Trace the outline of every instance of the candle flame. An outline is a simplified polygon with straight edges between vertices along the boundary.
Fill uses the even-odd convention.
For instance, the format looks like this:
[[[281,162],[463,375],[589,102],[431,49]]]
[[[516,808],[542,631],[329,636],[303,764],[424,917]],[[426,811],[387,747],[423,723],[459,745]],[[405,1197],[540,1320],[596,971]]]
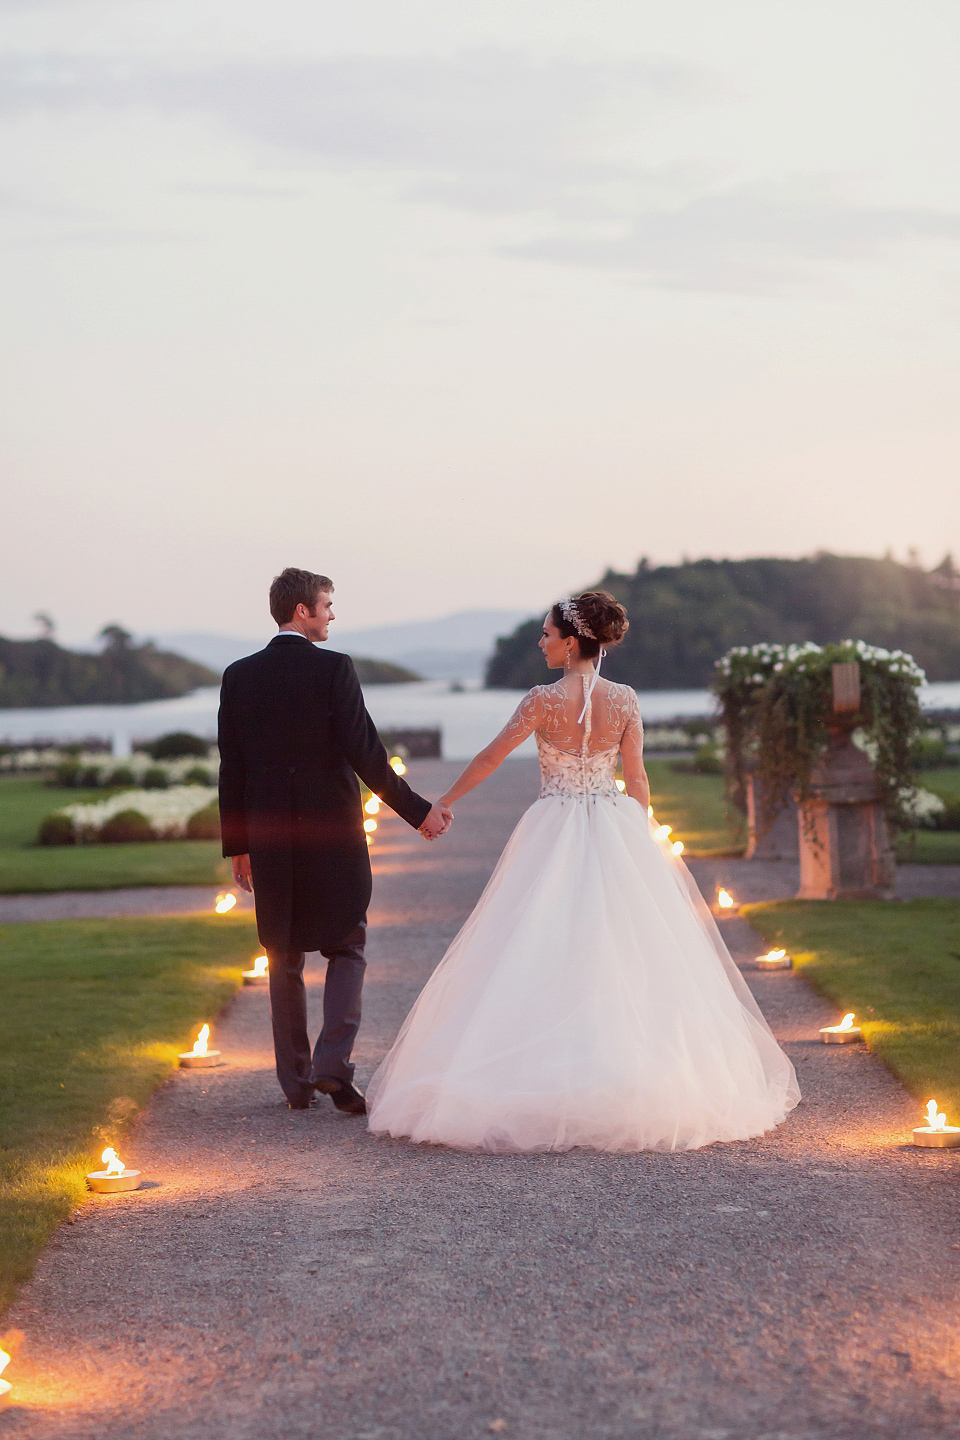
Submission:
[[[364,821],[364,831],[369,835],[376,831],[378,827],[377,821],[371,818]]]
[[[672,832],[672,828],[668,825],[660,825],[655,832],[655,838],[660,841],[667,839]]]
[[[720,909],[727,909],[731,908],[735,905],[735,901],[731,894],[726,889],[721,887],[718,891],[717,898],[717,903]]]
[[[622,793],[624,793],[626,788],[625,782],[621,779],[616,779],[616,786],[618,790]]]
[[[380,807],[380,799],[376,796],[372,796],[365,802],[364,809],[368,815],[375,816],[378,814]]]
[[[943,1131],[946,1127],[946,1115],[942,1112],[938,1112],[937,1102],[931,1099],[927,1104],[926,1108],[927,1114],[927,1122],[930,1129],[937,1131]]]
[[[759,958],[766,960],[771,961],[781,959],[785,957],[786,953],[785,949],[772,949],[765,955]]]
[[[9,1363],[11,1358],[9,1354],[0,1347],[0,1375]]]
[[[401,776],[406,773],[406,766],[400,756],[391,756],[389,762],[391,767],[397,775]]]
[[[102,1153],[101,1157],[101,1161],[106,1167],[106,1172],[108,1176],[115,1175],[121,1175],[124,1170],[124,1163],[118,1158],[116,1150],[112,1147],[106,1147]]]
[[[204,1024],[201,1029],[197,1038],[193,1045],[192,1054],[197,1056],[206,1055],[208,1052],[208,1041],[210,1032],[210,1028],[209,1024]]]
[[[648,817],[652,819],[654,815],[654,813],[652,805],[648,805],[647,809]]]
[[[673,854],[678,856],[682,854],[685,848],[682,841],[677,840],[672,844],[671,848]]]
[[[252,965],[252,974],[258,977],[267,975],[269,962],[267,954],[262,954],[254,958]]]
[[[843,1032],[851,1030],[853,1026],[855,1012],[850,1012],[845,1014],[841,1022],[835,1028],[839,1031]]]
[[[237,897],[233,893],[223,892],[216,897],[214,909],[217,914],[224,914],[230,911],[237,903]]]

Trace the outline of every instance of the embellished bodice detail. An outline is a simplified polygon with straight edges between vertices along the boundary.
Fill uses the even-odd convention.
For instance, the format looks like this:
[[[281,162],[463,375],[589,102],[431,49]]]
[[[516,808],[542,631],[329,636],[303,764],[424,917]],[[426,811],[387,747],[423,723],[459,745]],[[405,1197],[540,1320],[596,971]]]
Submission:
[[[571,753],[557,748],[544,736],[538,732],[536,736],[541,774],[540,798],[560,796],[618,795],[615,779],[619,747],[590,754],[583,747],[578,753]]]
[[[617,795],[615,776],[620,745],[592,751],[590,745],[593,726],[593,713],[592,694],[588,679],[585,675],[583,681],[584,708],[582,714],[583,733],[579,749],[575,752],[560,748],[539,728],[536,733],[541,776],[540,798],[559,796]]]
[[[540,797],[617,796],[616,771],[619,754],[626,749],[638,760],[642,752],[642,724],[637,694],[631,687],[603,680],[591,689],[590,678],[584,673],[577,685],[572,675],[551,685],[536,686],[526,695],[498,739],[507,753],[531,733],[536,736],[541,774]]]

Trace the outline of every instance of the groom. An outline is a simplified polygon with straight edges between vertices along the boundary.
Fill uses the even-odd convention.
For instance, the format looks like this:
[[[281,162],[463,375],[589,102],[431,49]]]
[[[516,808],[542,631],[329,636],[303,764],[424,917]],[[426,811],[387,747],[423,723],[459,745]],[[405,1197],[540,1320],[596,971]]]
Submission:
[[[303,569],[287,568],[270,585],[270,610],[280,629],[264,650],[231,664],[223,674],[219,720],[221,830],[224,856],[232,857],[234,882],[255,895],[258,936],[269,958],[270,999],[277,1074],[291,1109],[307,1109],[316,1090],[331,1096],[336,1108],[356,1116],[367,1113],[363,1095],[353,1084],[352,1046],[360,1023],[366,918],[372,883],[357,777],[428,840],[448,830],[453,814],[417,795],[393,770],[365,704],[353,664],[348,655],[317,650],[312,642],[326,641],[333,616],[331,580]],[[319,950],[327,960],[322,1030],[312,1057],[306,1028],[305,951]]]

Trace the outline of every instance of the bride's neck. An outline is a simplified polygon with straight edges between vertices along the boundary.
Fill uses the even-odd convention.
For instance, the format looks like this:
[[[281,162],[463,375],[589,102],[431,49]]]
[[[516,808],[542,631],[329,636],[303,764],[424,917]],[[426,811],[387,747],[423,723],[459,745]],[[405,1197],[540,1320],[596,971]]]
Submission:
[[[583,659],[573,663],[570,666],[565,672],[566,675],[575,675],[586,676],[591,679],[596,669],[596,661],[589,659]]]

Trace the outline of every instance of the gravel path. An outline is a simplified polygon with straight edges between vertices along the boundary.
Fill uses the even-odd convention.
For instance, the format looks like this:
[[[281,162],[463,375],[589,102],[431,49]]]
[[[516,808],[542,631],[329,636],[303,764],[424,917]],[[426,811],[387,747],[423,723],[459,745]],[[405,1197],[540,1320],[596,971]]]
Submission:
[[[960,1153],[915,1151],[904,1143],[919,1107],[862,1048],[820,1046],[816,1028],[832,1015],[795,975],[750,973],[751,984],[798,1068],[806,1102],[775,1135],[685,1155],[472,1155],[376,1139],[325,1103],[301,1114],[283,1108],[272,1072],[266,993],[244,990],[215,1029],[228,1063],[217,1071],[180,1072],[160,1092],[123,1147],[151,1184],[133,1196],[92,1198],[53,1242],[5,1323],[26,1335],[9,1374],[17,1389],[0,1419],[0,1436],[102,1440],[470,1440],[498,1433],[524,1440],[858,1440],[960,1437],[960,1357],[956,1327],[960,1250],[956,1194]],[[514,760],[461,808],[453,836],[430,847],[391,818],[381,829],[360,1075],[367,1077],[478,892],[518,814],[535,792],[534,766]],[[751,957],[758,944],[743,920],[729,920],[724,931],[738,957]],[[423,789],[439,788],[444,765],[417,766]],[[320,1000],[319,972],[312,971],[312,1004]]]

